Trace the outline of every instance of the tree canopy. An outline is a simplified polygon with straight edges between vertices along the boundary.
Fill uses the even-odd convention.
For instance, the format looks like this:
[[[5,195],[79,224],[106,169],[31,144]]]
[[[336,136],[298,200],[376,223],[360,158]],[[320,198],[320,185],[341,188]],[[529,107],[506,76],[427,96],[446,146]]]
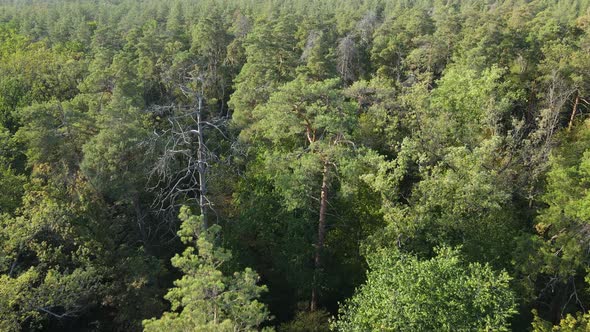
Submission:
[[[198,0],[17,0],[0,2],[0,331],[256,331],[405,331],[458,330],[571,331],[587,329],[590,300],[590,1],[584,0]]]

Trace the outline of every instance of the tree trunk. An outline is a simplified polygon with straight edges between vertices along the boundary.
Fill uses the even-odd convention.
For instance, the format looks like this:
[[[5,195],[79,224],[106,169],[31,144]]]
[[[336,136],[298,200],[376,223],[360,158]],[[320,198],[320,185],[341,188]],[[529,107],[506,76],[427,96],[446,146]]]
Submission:
[[[198,99],[197,121],[198,139],[198,162],[199,184],[199,204],[201,212],[203,225],[205,229],[208,228],[207,201],[206,197],[207,191],[206,174],[207,168],[204,139],[203,132],[202,118],[203,100],[203,96],[199,94]]]
[[[135,193],[132,200],[133,202],[133,206],[135,211],[138,228],[139,233],[141,238],[141,240],[147,253],[151,252],[150,248],[149,237],[147,232],[145,228],[145,221],[146,215],[143,210],[141,206],[140,200],[139,193]]]
[[[574,118],[576,114],[578,105],[579,103],[579,99],[581,98],[577,94],[574,104],[570,118],[567,131],[569,132],[571,129],[573,125]]]
[[[318,301],[318,287],[317,283],[318,275],[322,267],[321,256],[325,238],[326,228],[326,218],[328,199],[328,188],[329,166],[328,162],[324,160],[324,166],[322,174],[322,183],[320,199],[320,205],[317,242],[315,247],[314,264],[314,273],[310,307],[310,311],[314,311],[317,309]]]

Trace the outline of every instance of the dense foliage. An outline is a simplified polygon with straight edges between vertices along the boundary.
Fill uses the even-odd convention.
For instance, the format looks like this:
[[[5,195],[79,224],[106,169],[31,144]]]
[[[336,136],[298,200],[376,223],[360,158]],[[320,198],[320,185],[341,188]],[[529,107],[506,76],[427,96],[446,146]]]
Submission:
[[[444,248],[439,251],[437,256],[427,261],[419,261],[414,257],[389,250],[384,250],[370,256],[368,274],[366,283],[358,289],[357,294],[341,308],[342,314],[336,324],[337,330],[348,331],[380,331],[384,330],[439,331],[493,331],[506,330],[508,319],[514,312],[514,297],[509,288],[509,278],[507,274],[496,275],[489,266],[483,266],[478,263],[470,263],[467,267],[463,265],[457,252]]]
[[[579,331],[589,328],[590,289],[590,0],[173,0],[14,0],[0,2],[0,331],[249,331],[492,330]]]
[[[188,215],[185,208],[180,217],[183,221],[179,235],[184,243],[190,244],[196,240],[196,247],[189,246],[181,256],[177,255],[172,259],[172,265],[180,269],[184,274],[183,278],[175,282],[175,288],[171,289],[165,297],[171,302],[173,311],[182,308],[180,313],[164,313],[161,319],[144,321],[144,331],[255,331],[258,326],[267,319],[267,313],[263,304],[256,300],[266,287],[255,285],[259,278],[249,267],[240,273],[236,272],[232,277],[224,276],[219,267],[231,258],[231,254],[222,248],[215,248],[215,237],[219,231],[219,226],[215,225],[205,230],[201,229],[202,219]]]

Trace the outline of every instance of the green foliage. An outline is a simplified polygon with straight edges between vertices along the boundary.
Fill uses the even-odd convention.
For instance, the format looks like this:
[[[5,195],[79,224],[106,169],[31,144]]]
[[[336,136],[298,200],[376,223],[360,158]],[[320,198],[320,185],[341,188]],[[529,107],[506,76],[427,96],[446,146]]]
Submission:
[[[94,136],[83,145],[83,153],[84,157],[80,164],[80,169],[97,190],[112,198],[120,200],[125,199],[129,200],[143,190],[147,177],[145,173],[149,168],[146,156],[148,134],[143,127],[142,114],[134,108],[125,111],[113,112],[104,118],[100,132]]]
[[[433,28],[431,19],[424,10],[417,8],[402,11],[398,16],[392,16],[386,21],[375,31],[374,44],[371,50],[371,59],[375,66],[377,75],[386,78],[401,80],[405,79],[406,70],[410,69],[410,65],[405,65],[406,59],[412,50],[421,48],[424,46],[415,44],[420,41],[419,36],[425,35],[431,33]],[[431,64],[425,64],[427,67]]]
[[[460,66],[448,66],[441,79],[437,82],[438,86],[433,90],[430,108],[432,115],[426,117],[424,125],[431,127],[430,133],[432,137],[425,137],[425,140],[441,145],[457,143],[469,146],[485,138],[497,134],[511,107],[519,97],[519,91],[511,88],[507,82],[502,82],[503,70],[495,67],[479,72],[468,67]]]
[[[164,317],[144,323],[147,329],[253,330],[273,324],[288,330],[327,330],[328,317],[337,313],[341,302],[349,314],[335,325],[352,323],[352,310],[379,271],[402,271],[390,280],[408,283],[403,289],[408,305],[396,307],[396,314],[417,325],[404,328],[355,313],[362,330],[420,329],[419,324],[456,324],[458,330],[484,328],[475,324],[473,298],[429,297],[408,280],[419,275],[433,283],[444,277],[440,291],[464,290],[455,280],[484,282],[471,274],[479,271],[507,295],[505,274],[490,273],[491,268],[508,272],[520,312],[512,318],[512,329],[586,329],[585,311],[590,300],[588,213],[590,74],[590,17],[588,0],[531,1],[349,0],[203,0],[119,0],[113,1],[25,0],[0,3],[0,331],[139,331],[147,317]],[[200,229],[198,217],[177,216],[179,206],[205,197],[208,223],[223,225],[223,237]],[[509,305],[484,308],[494,328],[505,328]],[[350,302],[344,302],[365,279],[367,263],[363,256],[374,252],[369,281]],[[167,297],[174,307],[163,316],[164,295],[178,277],[174,264],[183,274]],[[204,164],[195,143],[199,127],[205,128]],[[193,116],[196,92],[202,94],[201,123]],[[426,261],[411,257],[433,257],[437,247],[461,248]],[[312,289],[319,299],[317,312],[306,311]],[[257,286],[258,276],[243,266],[253,267],[270,290]],[[436,301],[437,307],[413,307],[422,300]],[[180,256],[182,246],[177,229],[190,248]],[[386,286],[370,299],[390,295]],[[197,169],[207,167],[207,176],[200,178]],[[439,279],[428,268],[443,270]],[[231,260],[221,243],[236,255]]]
[[[0,236],[0,277],[2,281],[2,293],[7,295],[0,316],[0,324],[11,330],[42,330],[53,321],[61,322],[74,319],[94,311],[114,312],[112,325],[117,324],[132,330],[137,328],[137,316],[160,310],[160,304],[149,280],[162,271],[160,266],[142,252],[120,244],[119,226],[103,214],[104,207],[100,200],[80,178],[75,176],[65,185],[59,177],[52,178],[52,174],[62,174],[53,170],[48,164],[38,164],[25,187],[22,206],[15,211],[14,216],[2,215],[0,222],[2,229]]]
[[[0,25],[0,61],[0,124],[13,133],[18,128],[19,120],[16,112],[17,108],[30,105],[35,102],[44,102],[54,99],[64,100],[75,96],[77,82],[85,70],[85,63],[80,58],[80,53],[66,49],[50,49],[41,42],[31,42],[26,37],[18,35],[12,30],[6,29]]]
[[[321,310],[311,312],[305,311],[298,312],[293,320],[280,326],[279,329],[280,332],[321,332],[329,330],[329,320],[330,316],[328,312]]]
[[[354,104],[346,100],[338,88],[339,80],[333,79],[317,82],[310,81],[304,76],[299,76],[297,79],[283,86],[269,98],[269,102],[255,109],[253,113],[254,117],[259,119],[251,128],[255,138],[260,137],[270,148],[263,154],[266,166],[276,183],[276,188],[284,195],[286,206],[292,209],[309,205],[309,192],[319,192],[320,181],[316,179],[322,171],[323,164],[327,161],[334,162],[346,158],[346,154],[350,147],[349,134],[356,123]]]
[[[537,274],[553,276],[555,283],[566,292],[576,293],[576,284],[583,276],[588,283],[588,264],[590,258],[588,254],[587,234],[586,230],[590,221],[590,208],[587,189],[590,182],[590,131],[586,120],[562,139],[562,144],[552,155],[550,161],[550,169],[547,175],[547,187],[543,200],[547,206],[539,212],[535,227],[539,236],[534,240],[538,251],[534,263],[531,267]],[[557,299],[559,305],[567,306],[569,302]],[[569,291],[570,284],[575,288]],[[574,304],[582,304],[578,301]]]
[[[294,52],[296,41],[294,37],[294,18],[285,17],[280,20],[270,20],[264,19],[257,21],[251,32],[247,35],[244,45],[246,62],[235,79],[235,91],[230,100],[230,105],[234,111],[233,117],[236,125],[242,126],[251,125],[251,109],[262,103],[266,102],[272,92],[281,84],[294,77],[292,73],[296,66],[298,55]]]
[[[567,314],[564,318],[560,320],[559,325],[553,325],[549,322],[544,320],[539,317],[536,311],[533,311],[534,316],[534,320],[532,324],[532,332],[582,332],[587,331],[590,327],[590,318],[588,314],[577,313],[576,315]]]
[[[24,200],[25,212],[11,218],[5,216],[1,219],[3,230],[0,236],[3,240],[0,255],[0,267],[3,288],[1,292],[6,294],[5,300],[7,305],[3,305],[0,321],[12,330],[19,330],[19,326],[30,326],[34,329],[41,327],[43,321],[48,315],[58,317],[69,317],[77,315],[106,289],[102,279],[102,268],[94,265],[88,257],[90,250],[99,251],[94,240],[86,239],[75,225],[75,220],[81,217],[74,206],[60,202],[57,192],[46,192],[38,182],[34,185],[29,185]]]
[[[196,68],[193,70],[201,76],[203,87],[206,91],[210,103],[220,102],[222,103],[227,100],[232,78],[231,74],[235,75],[235,67],[230,64],[227,59],[227,50],[231,41],[231,37],[223,17],[215,11],[204,18],[200,20],[193,30],[190,51],[196,55]]]
[[[175,282],[176,287],[171,289],[165,297],[171,302],[173,312],[165,313],[162,318],[144,321],[144,331],[188,331],[254,331],[269,318],[264,304],[258,301],[260,294],[266,291],[266,287],[257,285],[258,275],[248,267],[242,272],[235,272],[232,276],[227,276],[220,270],[221,266],[231,258],[231,253],[215,244],[220,228],[215,225],[206,230],[202,230],[200,218],[191,214],[186,207],[181,210],[180,218],[184,221],[178,234],[181,239],[185,244],[189,245],[182,255],[176,255],[172,260],[172,264],[183,272],[184,276]]]
[[[47,315],[59,317],[69,317],[77,315],[84,307],[84,303],[89,301],[100,289],[101,285],[100,274],[93,270],[77,269],[69,273],[63,274],[55,270],[49,270],[43,277],[36,269],[32,268],[15,278],[4,275],[0,276],[0,293],[2,297],[0,309],[0,327],[5,331],[20,331],[22,327],[27,326],[36,329],[42,326],[43,317]],[[32,292],[31,285],[35,285]]]
[[[409,330],[416,331],[471,331],[508,330],[508,320],[515,312],[515,297],[509,287],[510,278],[505,272],[496,273],[488,266],[475,263],[464,264],[457,250],[445,248],[438,250],[437,256],[429,260],[420,260],[413,256],[400,253],[394,250],[382,250],[369,256],[369,271],[366,283],[358,289],[354,296],[342,306],[337,322],[333,322],[333,328],[342,331],[366,331],[370,330],[399,331]]]
[[[0,190],[3,194],[0,198],[0,213],[13,213],[21,204],[20,200],[24,190],[23,186],[25,182],[25,176],[16,174],[11,168],[6,168],[0,164]]]

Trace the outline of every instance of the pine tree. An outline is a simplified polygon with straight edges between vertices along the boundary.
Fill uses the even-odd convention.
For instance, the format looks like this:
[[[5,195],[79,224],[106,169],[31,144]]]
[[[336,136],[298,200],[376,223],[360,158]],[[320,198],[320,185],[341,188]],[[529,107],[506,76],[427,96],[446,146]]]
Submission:
[[[187,207],[182,207],[180,217],[183,222],[178,234],[183,242],[189,246],[181,255],[176,255],[172,260],[172,265],[178,268],[184,273],[183,277],[175,282],[176,287],[171,289],[165,297],[172,303],[172,312],[167,312],[159,319],[144,320],[144,331],[149,332],[168,331],[173,332],[196,331],[257,331],[259,326],[269,320],[269,315],[265,305],[258,300],[261,294],[266,291],[266,287],[257,285],[259,277],[252,269],[248,268],[241,272],[236,272],[230,276],[224,274],[220,268],[231,259],[231,253],[215,244],[221,228],[216,224],[203,231],[201,216],[191,215]]]

